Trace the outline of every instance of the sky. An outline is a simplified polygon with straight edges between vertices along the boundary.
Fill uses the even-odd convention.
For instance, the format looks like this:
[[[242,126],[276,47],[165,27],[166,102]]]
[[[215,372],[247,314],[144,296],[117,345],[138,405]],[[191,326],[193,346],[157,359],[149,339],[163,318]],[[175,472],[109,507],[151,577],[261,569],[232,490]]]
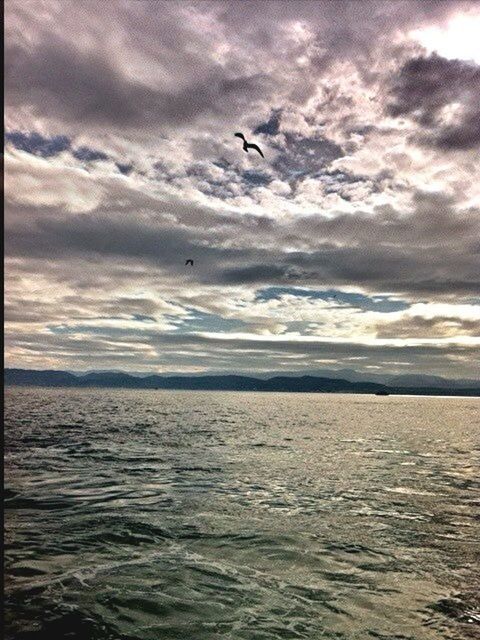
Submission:
[[[412,0],[384,1],[159,1],[109,0],[99,9],[98,0],[7,0],[5,11],[5,365],[11,367],[81,371],[109,369],[136,372],[308,372],[349,367],[365,373],[421,373],[480,380],[480,2]],[[261,147],[265,156],[243,152],[238,130]]]

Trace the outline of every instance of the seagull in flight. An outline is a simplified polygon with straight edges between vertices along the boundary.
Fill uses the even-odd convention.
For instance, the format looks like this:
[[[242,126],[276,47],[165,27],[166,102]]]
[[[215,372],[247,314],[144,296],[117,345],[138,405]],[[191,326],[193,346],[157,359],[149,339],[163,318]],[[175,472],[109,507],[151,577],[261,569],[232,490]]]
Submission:
[[[234,135],[239,138],[243,139],[244,143],[243,144],[243,150],[248,153],[248,148],[258,151],[258,152],[264,159],[264,156],[261,150],[258,146],[258,145],[252,143],[248,143],[242,133],[235,133]]]
[[[193,266],[194,264],[193,260],[191,259],[187,259],[185,265],[185,266],[189,265]]]

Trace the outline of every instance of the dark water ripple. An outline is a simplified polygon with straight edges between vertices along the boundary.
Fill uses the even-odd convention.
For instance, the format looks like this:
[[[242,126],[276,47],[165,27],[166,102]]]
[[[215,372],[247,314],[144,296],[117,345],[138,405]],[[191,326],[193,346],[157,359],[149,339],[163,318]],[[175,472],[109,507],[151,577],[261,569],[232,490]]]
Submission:
[[[477,399],[418,398],[285,394],[167,392],[153,391],[10,389],[6,393],[5,466],[5,574],[6,638],[38,640],[42,638],[110,639],[275,640],[283,638],[365,640],[369,638],[415,640],[480,638],[478,557],[480,533],[479,437],[480,407]]]

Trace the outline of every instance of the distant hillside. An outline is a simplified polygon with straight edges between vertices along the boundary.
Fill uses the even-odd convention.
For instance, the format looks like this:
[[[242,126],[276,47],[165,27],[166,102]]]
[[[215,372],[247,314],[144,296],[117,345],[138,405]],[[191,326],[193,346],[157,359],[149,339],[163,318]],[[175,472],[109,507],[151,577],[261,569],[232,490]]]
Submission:
[[[297,377],[285,376],[277,376],[267,379],[236,375],[171,376],[148,375],[141,378],[120,372],[93,372],[82,375],[61,371],[41,371],[18,369],[5,369],[4,381],[6,385],[57,387],[91,387],[114,388],[163,389],[251,391],[361,393],[377,393],[431,395],[455,395],[480,396],[480,382],[476,387],[464,388],[449,388],[441,386],[411,386],[389,385],[371,382],[353,382],[343,379],[329,378],[305,375]]]
[[[365,372],[345,368],[339,369],[317,368],[309,370],[308,375],[314,377],[348,380],[350,382],[373,382],[387,385],[391,387],[425,387],[472,388],[480,387],[480,380],[468,379],[448,379],[440,376],[420,374],[394,374],[390,372],[379,373]],[[189,372],[179,373],[168,371],[161,374],[162,377],[194,377],[237,375],[244,377],[252,377],[248,371],[218,371],[212,370],[207,372]],[[255,377],[262,380],[278,377],[301,377],[305,375],[303,371],[277,370],[255,372]],[[67,371],[78,377],[93,373],[126,373],[120,370],[91,370],[87,371]],[[128,371],[128,375],[142,378],[152,376],[151,372]]]

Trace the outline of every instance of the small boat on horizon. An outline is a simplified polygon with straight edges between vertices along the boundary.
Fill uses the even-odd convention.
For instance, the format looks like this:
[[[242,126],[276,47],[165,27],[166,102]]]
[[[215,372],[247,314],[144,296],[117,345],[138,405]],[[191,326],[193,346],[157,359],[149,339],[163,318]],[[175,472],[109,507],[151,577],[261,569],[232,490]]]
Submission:
[[[379,391],[375,392],[375,395],[380,396],[386,396],[390,395],[388,391],[384,390],[377,390]]]

